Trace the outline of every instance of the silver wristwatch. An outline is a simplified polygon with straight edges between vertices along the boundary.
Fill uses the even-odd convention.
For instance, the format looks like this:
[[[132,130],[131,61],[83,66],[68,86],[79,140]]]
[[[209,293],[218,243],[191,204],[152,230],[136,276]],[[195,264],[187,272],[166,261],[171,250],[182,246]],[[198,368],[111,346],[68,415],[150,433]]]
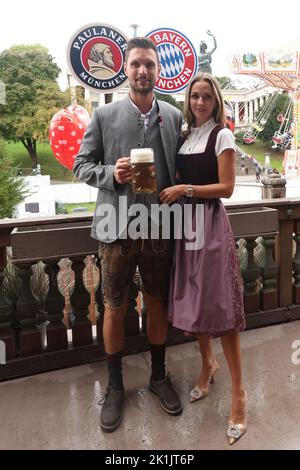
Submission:
[[[189,197],[193,197],[193,187],[190,183],[189,185],[188,183],[186,191],[186,196]]]

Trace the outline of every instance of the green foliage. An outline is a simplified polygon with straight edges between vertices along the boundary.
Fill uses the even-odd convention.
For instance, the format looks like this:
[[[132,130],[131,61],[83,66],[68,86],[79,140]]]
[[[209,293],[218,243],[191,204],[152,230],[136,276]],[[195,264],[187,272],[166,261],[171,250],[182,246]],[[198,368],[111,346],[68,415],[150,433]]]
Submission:
[[[235,84],[233,80],[226,76],[221,76],[219,77],[215,77],[219,84],[222,90],[229,89],[233,90],[237,88],[236,87]]]
[[[40,45],[17,45],[0,53],[0,77],[6,86],[6,103],[0,106],[0,135],[9,141],[21,141],[26,148],[32,160],[33,166],[37,164],[36,147],[36,141],[45,141],[47,137],[49,124],[52,117],[59,109],[69,104],[69,94],[61,91],[56,81],[60,71],[59,67],[55,64],[47,49]]]
[[[277,116],[280,114],[284,114],[288,105],[290,99],[287,94],[278,94],[275,106],[268,119],[265,125],[263,131],[259,135],[260,140],[266,143],[270,143],[275,132],[278,131],[281,123],[277,121]]]
[[[168,94],[164,94],[156,92],[155,91],[155,95],[158,100],[164,101],[172,105],[181,111],[182,111],[183,108],[181,103],[177,102],[174,97]]]
[[[243,139],[245,132],[243,131],[239,131],[234,134],[236,143],[239,144],[244,144],[244,140]]]
[[[76,86],[72,88],[75,88],[76,102],[77,104],[86,108],[89,113],[92,114],[92,110],[91,106],[88,110],[87,104],[85,100],[85,91],[84,87],[80,86]],[[69,87],[63,92],[65,103],[64,107],[65,106],[69,106],[72,102],[73,95],[72,97],[71,87]],[[106,94],[105,97],[109,95],[111,94]]]
[[[241,141],[241,146],[238,142],[238,144],[243,152],[254,157],[263,167],[265,163],[265,156],[266,154],[270,156],[270,163],[272,168],[276,168],[280,172],[282,172],[282,164],[284,157],[284,151],[277,149],[272,149],[270,143],[266,144],[266,143],[260,141],[260,139],[256,139],[255,143],[250,144],[246,144]],[[236,133],[235,136],[236,138]]]
[[[7,151],[7,147],[3,140],[0,139],[0,219],[7,217],[12,217],[17,205],[23,200],[26,195],[26,191],[24,187],[24,183],[22,178],[16,176],[16,170],[18,169],[12,167],[12,161]]]
[[[49,143],[42,143],[37,145],[37,152],[39,156],[39,162],[41,165],[41,170],[43,175],[50,175],[51,180],[52,182],[59,181],[72,181],[74,177],[73,173],[69,170],[61,165],[54,156],[51,148]],[[28,158],[28,154],[24,146],[19,142],[15,143],[11,142],[7,144],[8,150],[11,155],[13,159],[14,165],[19,167],[22,171],[23,175],[26,176],[32,174],[32,169]]]

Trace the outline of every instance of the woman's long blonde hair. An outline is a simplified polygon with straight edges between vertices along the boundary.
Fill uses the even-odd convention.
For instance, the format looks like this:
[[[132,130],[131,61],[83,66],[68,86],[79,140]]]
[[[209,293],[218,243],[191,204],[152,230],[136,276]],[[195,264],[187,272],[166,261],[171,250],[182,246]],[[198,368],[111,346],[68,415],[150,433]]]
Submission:
[[[192,88],[195,83],[203,81],[207,82],[212,88],[216,97],[216,105],[213,112],[213,116],[217,124],[224,125],[225,114],[225,110],[224,101],[221,89],[216,79],[211,75],[207,73],[202,73],[196,75],[191,81],[188,86],[185,97],[184,110],[184,120],[187,125],[187,129],[183,133],[183,137],[186,137],[190,134],[192,125],[194,124],[195,120],[194,116],[190,108],[190,97]]]

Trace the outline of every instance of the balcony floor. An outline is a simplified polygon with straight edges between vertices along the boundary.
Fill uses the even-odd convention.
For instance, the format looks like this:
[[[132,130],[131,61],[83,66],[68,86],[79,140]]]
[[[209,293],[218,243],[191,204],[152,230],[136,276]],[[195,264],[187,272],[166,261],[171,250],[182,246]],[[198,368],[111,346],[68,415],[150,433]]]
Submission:
[[[219,340],[214,340],[214,348],[221,368],[207,398],[193,404],[189,404],[189,392],[199,372],[200,360],[196,341],[182,345],[169,347],[167,351],[167,362],[184,405],[182,416],[174,417],[167,416],[160,407],[155,396],[147,388],[149,373],[149,352],[124,357],[124,374],[127,393],[127,398],[123,422],[117,431],[111,434],[102,433],[98,424],[100,411],[99,401],[106,387],[106,367],[104,362],[67,369],[0,383],[0,449],[143,449],[172,450],[229,449],[224,432],[230,409],[230,380]],[[293,341],[300,340],[300,321],[243,332],[241,336],[245,380],[249,401],[249,418],[248,433],[231,449],[300,449],[300,364],[294,365],[291,358]]]

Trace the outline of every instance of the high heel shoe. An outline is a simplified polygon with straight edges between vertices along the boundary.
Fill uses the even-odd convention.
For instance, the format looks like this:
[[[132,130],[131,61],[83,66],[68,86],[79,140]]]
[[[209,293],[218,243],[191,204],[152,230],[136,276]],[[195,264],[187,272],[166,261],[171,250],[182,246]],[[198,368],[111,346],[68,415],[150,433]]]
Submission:
[[[244,421],[244,422],[235,423],[230,419],[228,422],[227,433],[226,433],[228,438],[229,444],[232,445],[246,433],[247,429],[247,412],[246,410],[246,415]]]
[[[245,421],[245,423],[241,423],[235,424],[231,421],[228,422],[227,434],[228,440],[230,445],[232,445],[245,434],[247,430],[247,425]]]
[[[190,402],[192,403],[196,401],[200,400],[208,396],[209,390],[209,384],[213,384],[214,382],[214,376],[217,371],[220,367],[218,363],[215,360],[215,363],[210,374],[208,379],[207,388],[197,386],[196,384],[193,389],[190,392]]]

